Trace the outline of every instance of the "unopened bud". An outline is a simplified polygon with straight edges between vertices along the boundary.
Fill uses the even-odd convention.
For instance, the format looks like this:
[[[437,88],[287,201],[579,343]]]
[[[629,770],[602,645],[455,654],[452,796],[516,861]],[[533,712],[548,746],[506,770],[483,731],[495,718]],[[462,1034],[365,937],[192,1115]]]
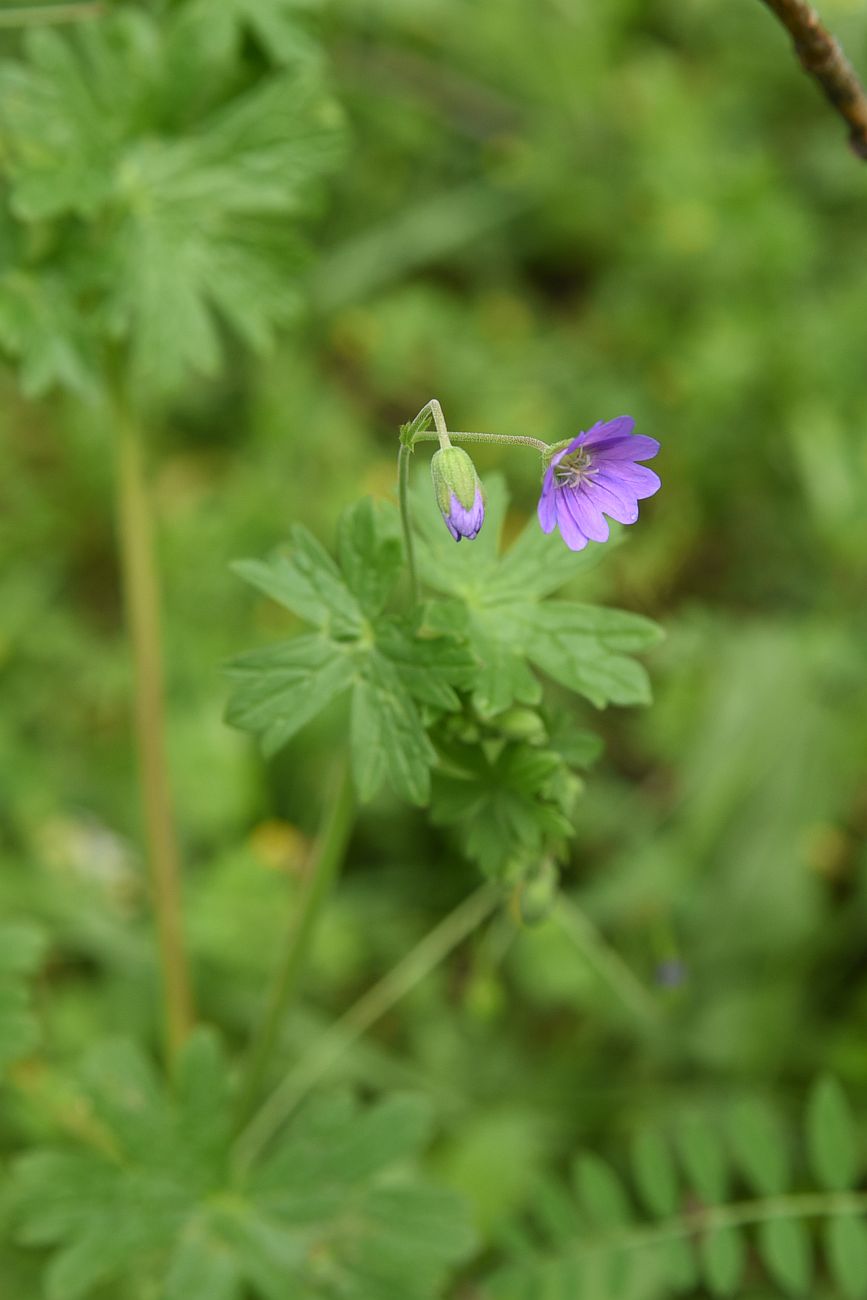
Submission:
[[[431,471],[437,503],[447,527],[453,538],[459,542],[463,537],[474,539],[481,528],[484,518],[484,504],[480,481],[470,456],[460,447],[450,446],[438,449],[431,461]]]
[[[548,917],[556,901],[559,887],[559,873],[555,864],[551,859],[544,859],[534,873],[529,876],[520,888],[518,899],[519,914],[524,923],[530,925],[538,924]]]
[[[533,709],[516,706],[496,716],[492,723],[502,735],[511,740],[519,741],[523,740],[530,744],[541,744],[548,738],[543,720]]]

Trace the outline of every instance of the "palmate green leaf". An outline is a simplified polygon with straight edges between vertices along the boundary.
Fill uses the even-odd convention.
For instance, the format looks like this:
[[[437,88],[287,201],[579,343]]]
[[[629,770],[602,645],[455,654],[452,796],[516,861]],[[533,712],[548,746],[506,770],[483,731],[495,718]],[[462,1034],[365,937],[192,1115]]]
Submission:
[[[414,1098],[391,1098],[363,1111],[348,1097],[322,1097],[300,1114],[268,1154],[243,1176],[234,1172],[230,1156],[231,1116],[225,1066],[213,1037],[201,1030],[184,1050],[175,1095],[166,1091],[136,1047],[123,1044],[99,1048],[86,1069],[85,1088],[98,1146],[41,1151],[24,1157],[16,1168],[13,1191],[15,1214],[23,1242],[53,1248],[46,1284],[47,1300],[84,1300],[100,1285],[119,1280],[158,1300],[285,1300],[286,1295],[310,1300],[429,1300],[472,1244],[465,1217],[457,1198],[422,1181],[410,1168],[429,1132],[426,1106]]]
[[[12,339],[0,337],[19,356],[32,388],[55,381],[80,386],[78,354],[99,344],[124,342],[138,389],[148,394],[174,390],[190,371],[212,373],[221,359],[220,324],[225,321],[251,348],[262,349],[297,310],[295,283],[302,254],[296,228],[314,193],[316,180],[332,167],[340,154],[340,122],[317,66],[309,61],[246,86],[240,68],[213,71],[213,26],[195,19],[193,3],[178,3],[159,23],[142,9],[121,9],[68,33],[40,30],[27,36],[24,60],[0,65],[0,118],[12,213],[22,223],[39,223],[51,236],[33,266],[16,268],[64,285],[63,310],[33,320]],[[233,31],[242,32],[252,12],[238,5]],[[271,3],[270,26],[275,27],[278,5]]]
[[[421,711],[450,712],[461,706],[454,686],[468,682],[473,662],[456,639],[383,611],[403,561],[393,511],[364,500],[346,513],[339,528],[339,567],[309,533],[299,528],[294,531],[292,551],[269,562],[248,561],[236,566],[236,571],[259,590],[317,628],[316,632],[238,658],[229,669],[235,685],[227,711],[228,722],[259,735],[265,754],[273,754],[332,701],[351,692],[350,746],[355,783],[361,799],[371,798],[386,780],[399,795],[418,805],[427,801],[431,768],[438,758],[428,737]]]
[[[377,507],[372,501],[369,508],[345,511],[341,519],[338,534],[338,559],[347,583],[366,617],[375,618],[383,609],[400,573],[403,563],[403,544],[397,532],[397,522],[393,511],[382,503]]]
[[[659,638],[659,628],[642,616],[580,603],[543,599],[575,576],[584,561],[553,539],[542,535],[534,518],[509,550],[499,555],[499,538],[508,500],[502,479],[494,474],[486,483],[486,522],[477,540],[465,547],[456,547],[443,526],[431,493],[417,491],[414,500],[414,517],[421,533],[420,564],[426,581],[437,590],[466,604],[466,633],[480,665],[474,688],[474,703],[481,713],[490,717],[515,702],[532,705],[541,699],[541,685],[534,668],[597,705],[646,703],[650,698],[646,670],[630,656],[654,645]]]
[[[10,922],[0,926],[0,1074],[10,1064],[30,1051],[38,1040],[38,1027],[31,1010],[27,979],[36,969],[41,959],[44,948],[44,938],[37,929],[27,924]]]
[[[98,381],[92,337],[79,318],[75,303],[64,280],[55,273],[36,274],[25,268],[11,267],[0,273],[0,347],[20,362],[21,389],[28,397],[38,397],[56,386],[61,386],[87,397],[97,390]]]
[[[4,164],[12,183],[12,208],[25,221],[43,220],[64,213],[92,216],[110,199],[126,138],[146,123],[148,91],[153,87],[160,42],[158,29],[141,11],[126,11],[98,24],[89,24],[69,37],[50,30],[37,29],[24,37],[26,60],[4,62],[0,68],[0,116],[6,149]]]
[[[292,319],[298,304],[291,285],[300,262],[300,248],[289,217],[299,211],[311,181],[332,166],[337,156],[338,118],[315,72],[273,76],[210,118],[194,136],[170,142],[139,141],[124,160],[119,183],[126,216],[109,251],[113,285],[106,308],[110,329],[130,338],[134,370],[140,378],[168,389],[177,385],[187,368],[212,373],[220,358],[214,307],[252,348],[262,349],[270,343],[274,330]]]
[[[227,710],[227,719],[231,724],[260,735],[263,753],[269,757],[279,751],[295,734],[352,685],[356,678],[355,660],[343,647],[319,635],[300,637],[271,648],[239,657],[233,666],[232,675],[239,685]]]
[[[441,744],[441,763],[436,772],[431,817],[439,825],[457,826],[463,849],[489,877],[502,878],[514,872],[522,873],[530,863],[537,863],[544,852],[570,835],[572,827],[570,815],[579,784],[558,752],[524,743],[493,740],[485,744],[448,742]]]
[[[362,672],[353,689],[350,733],[353,774],[360,799],[367,800],[374,795],[386,777],[395,791],[415,803],[425,803],[429,789],[429,771],[437,756],[421,723],[415,703],[403,684],[399,673],[384,655],[374,650],[365,655]]]
[[[217,61],[233,60],[241,52],[243,40],[251,34],[277,64],[290,64],[318,57],[318,48],[312,40],[305,22],[311,10],[317,7],[316,0],[223,0],[216,6],[209,0],[192,0],[187,6],[189,24],[202,25],[202,39],[207,39],[210,56]]]

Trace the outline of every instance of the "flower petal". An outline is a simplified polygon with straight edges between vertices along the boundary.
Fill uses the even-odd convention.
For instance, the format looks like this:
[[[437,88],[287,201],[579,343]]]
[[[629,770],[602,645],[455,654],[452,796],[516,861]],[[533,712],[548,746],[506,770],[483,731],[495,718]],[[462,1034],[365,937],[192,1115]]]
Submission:
[[[481,488],[477,485],[470,519],[470,523],[473,531],[467,535],[472,539],[475,537],[480,530],[484,521],[484,503]]]
[[[657,455],[660,445],[657,440],[645,435],[634,435],[610,437],[592,444],[592,459],[595,464],[604,459],[611,460],[641,461],[653,458]]]
[[[583,438],[583,445],[588,446],[595,445],[602,441],[631,435],[635,422],[631,416],[620,416],[610,421],[604,422],[597,422]]]
[[[633,524],[638,518],[638,505],[634,494],[618,482],[616,487],[603,480],[602,474],[587,480],[587,491],[599,509],[620,524]]]
[[[449,517],[445,512],[441,512],[444,521],[449,532],[455,541],[458,542],[461,540],[461,536],[456,527],[454,526]]]
[[[568,547],[574,551],[582,550],[586,547],[588,540],[578,527],[564,502],[564,492],[558,492],[555,499],[557,510],[557,519],[562,537]]]
[[[599,542],[605,542],[609,536],[609,526],[584,483],[577,488],[563,490],[562,497],[568,510],[579,530],[589,539]]]
[[[594,481],[598,482],[612,490],[631,495],[640,500],[653,495],[661,486],[660,478],[653,470],[645,466],[623,461],[619,461],[601,466],[594,476]]]
[[[553,531],[557,521],[556,496],[556,488],[554,484],[554,470],[552,465],[545,474],[542,490],[537,509],[539,522],[543,532],[547,534]]]
[[[468,508],[463,505],[455,493],[450,494],[450,507],[446,523],[460,536],[473,540],[481,528],[484,516],[483,502],[480,490],[477,486],[472,505]]]

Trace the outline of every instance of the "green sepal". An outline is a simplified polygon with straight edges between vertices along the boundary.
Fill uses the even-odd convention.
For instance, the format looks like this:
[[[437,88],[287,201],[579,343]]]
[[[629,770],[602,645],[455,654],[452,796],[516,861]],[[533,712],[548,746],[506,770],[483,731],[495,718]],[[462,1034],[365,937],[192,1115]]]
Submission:
[[[443,514],[449,514],[452,496],[456,497],[460,504],[467,510],[471,509],[475,501],[477,492],[481,487],[472,459],[462,448],[451,446],[437,450],[431,461],[431,471],[438,507]]]

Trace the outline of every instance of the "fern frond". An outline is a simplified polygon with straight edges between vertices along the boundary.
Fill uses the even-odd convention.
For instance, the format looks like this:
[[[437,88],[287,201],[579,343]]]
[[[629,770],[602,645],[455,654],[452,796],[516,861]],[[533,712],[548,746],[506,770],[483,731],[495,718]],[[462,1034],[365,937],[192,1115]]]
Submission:
[[[628,1178],[595,1155],[580,1154],[574,1163],[572,1191],[548,1180],[539,1188],[531,1219],[522,1232],[510,1230],[502,1247],[511,1260],[489,1283],[485,1300],[673,1300],[679,1296],[737,1296],[746,1282],[763,1279],[767,1294],[813,1296],[824,1278],[842,1300],[867,1297],[867,1191],[861,1189],[856,1130],[842,1089],[831,1079],[818,1081],[809,1098],[803,1142],[795,1139],[775,1109],[752,1098],[733,1106],[722,1121],[686,1118],[671,1135],[647,1128],[633,1139]]]

